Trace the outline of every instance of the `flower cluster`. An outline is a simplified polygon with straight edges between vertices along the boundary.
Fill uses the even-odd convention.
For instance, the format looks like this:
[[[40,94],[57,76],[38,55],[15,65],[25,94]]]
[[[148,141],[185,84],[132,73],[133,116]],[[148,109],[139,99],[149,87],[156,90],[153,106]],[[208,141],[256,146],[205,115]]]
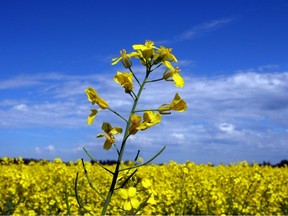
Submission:
[[[134,50],[133,52],[129,53],[124,49],[120,51],[120,57],[112,59],[112,65],[122,62],[123,66],[130,71],[124,72],[118,71],[114,77],[114,81],[122,86],[126,93],[130,94],[133,99],[138,102],[142,89],[146,83],[159,81],[163,80],[168,81],[173,81],[176,87],[182,88],[184,85],[184,80],[181,76],[179,67],[174,67],[171,62],[178,62],[177,58],[172,53],[172,49],[164,47],[165,46],[156,47],[152,41],[146,41],[145,44],[137,44],[132,46]],[[144,110],[142,116],[135,114],[137,112],[136,107],[137,102],[128,119],[126,119],[109,107],[108,102],[99,96],[95,89],[89,86],[85,91],[92,105],[97,104],[100,109],[91,109],[91,113],[88,117],[87,122],[90,126],[101,109],[108,109],[115,113],[127,122],[129,126],[129,135],[135,135],[140,130],[145,130],[161,122],[161,114],[170,114],[172,110],[182,112],[187,109],[187,105],[177,92],[173,100],[170,104],[162,104],[158,109]],[[139,60],[146,68],[146,75],[144,80],[141,84],[132,69],[132,58]],[[113,134],[118,134],[122,132],[121,127],[115,127],[118,129],[113,131],[105,130],[102,128],[107,134],[100,134],[96,137],[106,137],[106,140],[104,144],[104,149],[108,150],[115,141],[116,140]],[[161,66],[165,68],[161,78],[154,80],[148,80],[150,74]],[[134,79],[138,82],[140,89],[136,95],[134,91]],[[110,123],[105,123],[105,125],[109,124]]]

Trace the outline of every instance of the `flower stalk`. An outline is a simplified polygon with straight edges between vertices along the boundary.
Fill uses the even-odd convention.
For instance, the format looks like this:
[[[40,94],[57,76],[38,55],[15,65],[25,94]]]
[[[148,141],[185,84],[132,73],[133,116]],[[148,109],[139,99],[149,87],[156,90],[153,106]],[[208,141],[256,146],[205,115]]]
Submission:
[[[121,170],[120,171],[120,167],[124,152],[126,144],[126,142],[129,136],[129,130],[131,123],[131,119],[130,117],[127,123],[123,139],[121,146],[119,155],[114,173],[112,181],[108,194],[104,203],[104,206],[102,210],[101,215],[106,215],[106,212],[111,199],[115,188],[116,186],[118,175]],[[138,98],[140,98],[140,96],[144,87],[145,83],[145,82],[147,78],[146,77],[140,86],[140,87],[138,91],[137,96],[135,99],[130,113],[134,113],[135,110],[138,102]]]
[[[90,87],[85,90],[89,101],[94,105],[98,105],[100,109],[91,109],[91,113],[88,117],[87,122],[91,126],[99,111],[107,109],[123,120],[126,124],[120,150],[118,149],[115,135],[122,133],[122,128],[118,126],[112,127],[110,123],[106,122],[102,123],[102,129],[105,133],[98,134],[97,138],[106,137],[103,147],[105,150],[109,150],[113,144],[118,154],[117,162],[114,173],[96,161],[88,151],[84,148],[84,150],[91,159],[102,168],[113,175],[109,190],[106,196],[98,192],[94,187],[85,168],[85,164],[83,161],[83,166],[85,174],[90,186],[100,197],[104,199],[104,203],[101,215],[106,215],[109,205],[111,202],[113,194],[119,189],[121,197],[127,199],[123,207],[127,214],[135,214],[145,207],[149,202],[151,194],[140,203],[136,196],[137,187],[127,185],[128,189],[124,189],[128,183],[137,172],[137,168],[146,165],[152,161],[164,151],[165,146],[149,160],[141,164],[135,164],[139,156],[140,150],[138,151],[133,164],[125,168],[120,168],[128,139],[131,135],[135,135],[139,131],[143,131],[160,123],[162,114],[170,114],[172,110],[180,112],[185,111],[187,107],[186,103],[177,93],[170,104],[162,104],[158,109],[136,110],[137,106],[146,83],[162,81],[174,81],[176,87],[184,87],[184,79],[179,75],[180,68],[172,66],[171,62],[177,62],[176,58],[172,53],[172,49],[161,46],[160,48],[156,47],[152,41],[146,41],[145,44],[137,44],[132,46],[135,51],[128,54],[124,48],[120,53],[120,57],[112,59],[112,66],[121,61],[123,65],[130,72],[122,72],[118,71],[114,77],[114,81],[122,87],[126,93],[130,95],[133,100],[133,104],[129,114],[129,118],[125,118],[116,111],[110,108],[108,102],[99,95],[94,88]],[[146,67],[146,73],[141,83],[132,69],[132,58],[137,59]],[[162,65],[167,67],[160,79],[148,80],[150,74]],[[78,176],[77,172],[75,183],[75,190],[77,201],[81,208],[85,208],[79,196],[77,184]],[[134,77],[139,86],[137,94],[135,94],[133,80]],[[119,180],[119,172],[128,171],[122,176]],[[143,111],[143,117],[135,114]],[[129,175],[130,170],[135,170]]]

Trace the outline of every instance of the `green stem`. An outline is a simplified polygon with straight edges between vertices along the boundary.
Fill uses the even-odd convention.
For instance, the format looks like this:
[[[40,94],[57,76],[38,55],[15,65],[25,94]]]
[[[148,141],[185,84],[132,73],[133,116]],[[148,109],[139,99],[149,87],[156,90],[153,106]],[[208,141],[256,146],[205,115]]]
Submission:
[[[155,82],[159,81],[164,80],[164,78],[160,78],[158,79],[145,81],[148,83],[149,82]]]
[[[135,110],[134,113],[139,112],[152,111],[159,111],[159,109],[148,109],[146,110]]]
[[[122,116],[117,112],[108,107],[106,108],[118,116],[122,119],[127,123],[129,122]]]
[[[138,79],[132,70],[130,66],[129,69],[135,79],[139,85],[140,87],[141,85]]]
[[[89,156],[92,161],[93,161],[99,166],[111,174],[114,175],[114,173],[98,162],[96,161],[98,160],[94,159],[92,155],[83,147],[83,149],[88,156]]]
[[[131,119],[129,116],[129,120],[127,122],[126,128],[121,147],[120,152],[115,170],[110,188],[105,201],[102,211],[101,215],[105,215],[109,204],[116,186],[118,176],[122,159],[124,153],[126,142],[129,136],[129,131],[131,123]],[[137,96],[134,101],[130,114],[134,113],[139,99],[145,84],[148,76],[146,75],[138,91]]]
[[[160,64],[158,64],[155,68],[151,69],[151,72],[155,70],[161,66],[162,65],[164,64],[162,63]],[[153,65],[154,65],[154,64],[153,63]]]
[[[133,94],[134,98],[133,97],[134,101],[136,97],[137,99],[137,97],[133,90],[130,92]]]
[[[159,152],[146,162],[142,164],[127,168],[125,168],[121,170],[118,171],[121,172],[127,170],[138,168],[142,166],[146,165],[152,161],[162,153],[166,147],[165,145]]]

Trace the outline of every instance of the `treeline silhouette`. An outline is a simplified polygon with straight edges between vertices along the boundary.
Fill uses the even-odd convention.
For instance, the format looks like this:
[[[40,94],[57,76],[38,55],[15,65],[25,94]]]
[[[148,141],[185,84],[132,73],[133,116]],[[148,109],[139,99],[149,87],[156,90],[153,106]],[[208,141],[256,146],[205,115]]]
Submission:
[[[28,158],[22,158],[21,160],[23,164],[27,165],[32,162],[37,163],[45,164],[51,162],[53,162],[53,160],[40,159]],[[117,164],[117,161],[115,160],[97,160],[97,164],[98,163],[99,163],[103,165],[112,165]],[[18,158],[9,158],[9,163],[12,164],[18,164],[20,163]],[[75,164],[78,162],[71,161],[69,162],[62,162],[67,165]],[[96,162],[96,161],[90,160],[91,164],[95,164]],[[4,162],[4,158],[0,158],[0,164],[1,164],[3,160]],[[129,161],[125,161],[124,164],[130,163],[129,162]]]
[[[263,161],[263,162],[258,164],[259,166],[263,166],[280,167],[288,167],[288,160],[284,159],[286,160],[281,160],[280,162],[276,164],[272,164],[268,161]],[[32,162],[37,163],[45,164],[54,161],[48,160],[39,159],[29,158],[22,158],[22,163],[27,165]],[[104,165],[113,165],[117,163],[117,161],[115,160],[98,160],[97,163]],[[13,164],[19,164],[19,159],[17,158],[9,158],[9,162]],[[65,163],[67,165],[75,164],[78,162],[73,162],[69,161],[71,162],[62,162]],[[3,158],[0,158],[0,164],[2,164]],[[91,160],[90,162],[93,164],[94,164],[97,162]],[[126,164],[130,162],[128,161],[123,162]],[[252,165],[256,163],[253,163],[249,165]],[[158,164],[161,165],[163,164]],[[213,164],[212,166],[214,166]]]

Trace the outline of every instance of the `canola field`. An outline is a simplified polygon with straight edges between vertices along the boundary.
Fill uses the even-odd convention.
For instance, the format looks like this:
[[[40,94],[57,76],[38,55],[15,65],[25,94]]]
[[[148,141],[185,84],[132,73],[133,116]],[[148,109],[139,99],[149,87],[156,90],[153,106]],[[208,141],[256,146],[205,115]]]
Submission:
[[[202,214],[217,215],[225,214],[234,215],[238,214],[261,215],[288,215],[288,167],[274,168],[267,166],[249,165],[245,162],[227,166],[223,165],[214,166],[208,165],[197,165],[191,162],[180,164],[172,162],[162,165],[149,165],[138,169],[136,173],[123,188],[115,191],[107,213],[115,215],[129,214],[128,210],[131,205],[132,200],[141,202],[149,198],[146,206],[137,213],[147,215],[198,215]],[[17,164],[11,163],[7,157],[3,159],[0,166],[0,214],[25,215],[65,215],[69,214],[77,215],[100,214],[103,202],[101,196],[105,196],[109,188],[112,175],[97,165],[85,161],[85,165],[90,181],[99,193],[98,195],[90,186],[84,171],[81,160],[74,163],[65,164],[60,159],[56,159],[52,162],[43,161],[26,165],[19,159]],[[80,208],[75,197],[75,176],[78,171],[78,197],[85,208]],[[132,189],[136,191],[136,195],[124,197],[123,191]],[[112,165],[105,167],[112,171],[116,167]],[[121,187],[121,178],[118,183]],[[126,175],[124,171],[122,177]]]

